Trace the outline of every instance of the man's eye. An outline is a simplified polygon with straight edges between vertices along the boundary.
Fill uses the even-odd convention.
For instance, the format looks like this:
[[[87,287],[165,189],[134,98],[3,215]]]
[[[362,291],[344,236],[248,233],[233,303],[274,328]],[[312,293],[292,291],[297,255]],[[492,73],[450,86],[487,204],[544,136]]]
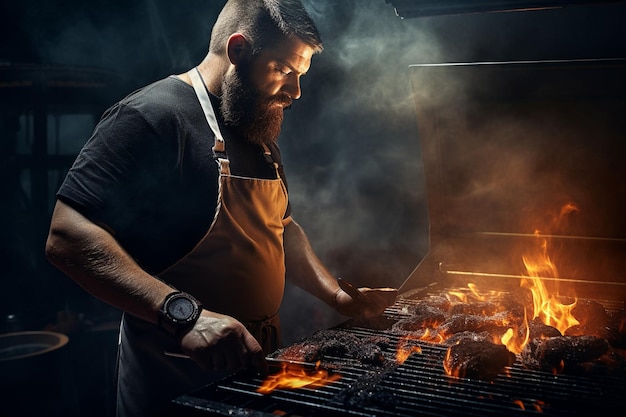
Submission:
[[[285,71],[279,68],[276,68],[276,72],[277,70],[281,75],[285,76],[290,74],[289,73],[288,71]]]

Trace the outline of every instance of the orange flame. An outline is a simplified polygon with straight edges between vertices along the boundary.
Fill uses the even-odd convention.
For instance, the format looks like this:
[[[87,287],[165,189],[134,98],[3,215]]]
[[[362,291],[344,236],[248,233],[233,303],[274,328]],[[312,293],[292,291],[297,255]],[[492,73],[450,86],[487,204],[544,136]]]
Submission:
[[[325,370],[318,368],[319,361],[313,373],[308,373],[303,366],[299,365],[283,363],[281,371],[275,374],[268,376],[256,392],[263,394],[268,394],[277,389],[296,389],[304,387],[320,387],[331,383],[340,379],[342,375],[336,374],[331,375]]]
[[[560,302],[558,293],[550,293],[547,289],[541,277],[547,277],[558,278],[558,272],[557,268],[548,255],[548,242],[546,238],[541,238],[537,230],[534,235],[540,240],[537,251],[534,256],[527,255],[522,258],[528,273],[528,278],[523,278],[521,282],[521,286],[530,290],[533,297],[533,319],[539,317],[544,324],[557,328],[563,334],[568,328],[580,324],[571,313],[576,304],[576,299],[570,304],[564,304]]]
[[[422,338],[413,337],[409,336],[405,336],[398,342],[396,350],[396,362],[399,364],[403,364],[408,358],[411,354],[416,353],[421,353],[422,351],[421,347],[414,345],[410,344],[410,340],[416,340]]]
[[[522,329],[515,328],[509,328],[501,338],[500,342],[507,347],[510,352],[517,354],[521,353],[525,345],[528,343],[530,335],[530,330],[528,325],[527,314],[526,309],[524,309],[524,317],[522,325]]]

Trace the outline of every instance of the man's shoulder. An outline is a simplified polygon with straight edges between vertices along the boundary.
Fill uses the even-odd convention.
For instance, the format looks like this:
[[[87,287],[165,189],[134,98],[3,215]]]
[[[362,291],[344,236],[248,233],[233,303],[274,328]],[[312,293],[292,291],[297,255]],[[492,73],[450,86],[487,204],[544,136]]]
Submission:
[[[145,109],[147,105],[149,109],[160,109],[158,108],[169,109],[176,108],[193,103],[194,96],[192,87],[187,84],[175,76],[169,76],[135,90],[120,101],[121,104],[140,109]]]

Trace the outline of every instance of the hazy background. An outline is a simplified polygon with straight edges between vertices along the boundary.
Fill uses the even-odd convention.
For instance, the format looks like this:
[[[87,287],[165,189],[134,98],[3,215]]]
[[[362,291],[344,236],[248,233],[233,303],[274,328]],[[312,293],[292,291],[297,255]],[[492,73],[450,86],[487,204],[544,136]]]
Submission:
[[[304,226],[316,251],[334,273],[363,286],[400,286],[428,250],[428,219],[417,128],[407,72],[409,64],[420,63],[626,57],[626,8],[623,4],[583,6],[543,11],[479,14],[400,19],[386,0],[308,0],[304,2],[318,24],[326,51],[314,58],[310,72],[302,81],[303,96],[287,114],[280,143],[287,172],[294,217]],[[205,57],[211,27],[224,1],[198,0],[165,1],[77,0],[33,1],[2,0],[0,11],[0,68],[7,77],[16,66],[33,64],[43,75],[51,67],[98,68],[111,75],[112,82],[100,110],[137,88],[173,73],[184,72]],[[17,116],[7,110],[12,105],[0,97],[3,107],[1,130],[3,208],[0,214],[0,259],[6,267],[0,278],[1,292],[0,316],[4,331],[59,328],[60,317],[70,316],[79,322],[65,327],[79,339],[92,327],[114,321],[119,314],[88,296],[70,280],[51,268],[42,257],[55,184],[62,178],[63,169],[57,171],[49,193],[47,210],[34,210],[28,203],[36,192],[14,158],[29,158],[33,118],[27,113]],[[346,319],[300,291],[289,286],[282,312],[286,343]],[[95,121],[92,116],[49,116],[48,136],[56,141],[49,153],[73,156],[87,139]],[[97,333],[97,345],[106,350],[103,361],[110,361],[109,347],[115,344],[115,329]],[[108,363],[91,371],[100,377]],[[0,96],[9,82],[0,77]]]

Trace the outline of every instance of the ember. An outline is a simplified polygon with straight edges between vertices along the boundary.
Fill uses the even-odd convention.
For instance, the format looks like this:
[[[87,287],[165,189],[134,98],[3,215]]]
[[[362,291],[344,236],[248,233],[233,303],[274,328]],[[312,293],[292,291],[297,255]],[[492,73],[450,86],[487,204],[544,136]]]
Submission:
[[[263,394],[268,394],[277,389],[296,389],[306,387],[317,387],[329,384],[342,378],[339,374],[330,374],[325,370],[316,368],[314,372],[310,373],[306,371],[305,367],[292,364],[283,363],[281,371],[279,373],[269,376],[256,391]]]
[[[410,336],[406,336],[399,341],[396,351],[396,363],[400,364],[404,363],[409,356],[414,353],[420,353],[423,351],[419,345],[412,344],[411,340],[415,340],[417,339]]]

